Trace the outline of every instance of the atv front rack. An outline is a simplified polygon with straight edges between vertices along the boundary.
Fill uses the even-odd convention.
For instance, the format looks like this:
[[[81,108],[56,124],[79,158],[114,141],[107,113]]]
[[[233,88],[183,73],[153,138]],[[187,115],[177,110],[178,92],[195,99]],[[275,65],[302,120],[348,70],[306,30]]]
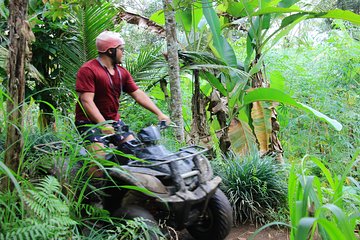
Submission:
[[[185,192],[187,188],[185,183],[185,179],[195,176],[197,176],[200,183],[204,183],[212,177],[213,173],[209,163],[207,159],[199,156],[209,150],[205,148],[197,145],[181,148],[178,152],[167,155],[159,159],[156,159],[157,162],[154,163],[142,164],[136,161],[132,161],[127,164],[128,167],[133,168],[149,168],[158,166],[166,164],[169,166],[173,180],[176,186],[178,191]],[[176,162],[186,159],[192,159],[195,166],[195,168],[189,172],[181,173],[178,168]],[[178,157],[183,154],[185,154],[185,156]],[[146,160],[150,162],[152,160]]]
[[[178,152],[170,154],[158,159],[155,160],[160,162],[153,163],[141,164],[140,165],[139,161],[131,161],[126,165],[133,167],[153,167],[158,166],[169,163],[182,160],[202,154],[208,151],[209,150],[204,147],[199,146],[197,145],[193,145],[195,146],[190,146],[182,148]],[[190,155],[182,156],[183,157],[173,158],[173,157],[181,154],[183,153],[190,153]],[[201,149],[200,151],[197,151],[196,148]],[[149,162],[152,160],[146,160],[145,161]],[[194,151],[189,151],[189,150],[193,150]],[[168,159],[171,158],[173,159]]]

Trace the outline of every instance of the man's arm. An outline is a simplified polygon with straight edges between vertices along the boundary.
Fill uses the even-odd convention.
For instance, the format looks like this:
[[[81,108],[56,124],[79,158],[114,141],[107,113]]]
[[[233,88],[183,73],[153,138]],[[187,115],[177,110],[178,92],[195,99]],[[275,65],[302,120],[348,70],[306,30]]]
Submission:
[[[135,91],[128,94],[138,103],[145,108],[157,115],[157,116],[160,121],[165,119],[168,125],[170,122],[170,118],[164,114],[162,112],[153,102],[147,95],[146,93],[139,89],[138,89]]]

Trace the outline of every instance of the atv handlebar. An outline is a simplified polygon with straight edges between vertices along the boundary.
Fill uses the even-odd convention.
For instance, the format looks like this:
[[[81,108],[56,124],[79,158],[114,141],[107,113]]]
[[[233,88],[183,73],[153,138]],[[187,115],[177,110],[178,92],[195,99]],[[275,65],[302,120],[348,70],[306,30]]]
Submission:
[[[102,140],[106,139],[108,138],[119,134],[120,135],[125,132],[126,133],[127,133],[131,132],[128,126],[127,127],[126,125],[125,130],[123,126],[119,129],[115,129],[115,133],[109,134],[104,135],[99,138]],[[162,120],[158,122],[157,127],[160,129],[158,130],[163,130],[169,127],[173,127],[174,128],[178,126],[176,124],[172,122],[169,124],[167,124],[166,120]]]
[[[160,129],[161,130],[165,129],[169,127],[176,128],[180,127],[178,126],[173,122],[171,122],[168,124],[167,125],[166,120],[161,120],[158,125]]]
[[[158,166],[185,159],[195,157],[195,156],[200,155],[208,151],[208,149],[204,147],[196,145],[192,145],[194,146],[190,146],[182,148],[181,148],[179,152],[173,153],[165,156],[161,159],[155,159],[159,162],[143,164],[138,161],[131,161],[126,165],[133,167],[153,167]],[[182,156],[181,153],[186,153],[184,152],[188,153],[188,155]],[[193,151],[197,148],[196,152]]]
[[[161,130],[166,128],[169,126],[166,124],[166,120],[161,120],[158,125],[160,129]]]

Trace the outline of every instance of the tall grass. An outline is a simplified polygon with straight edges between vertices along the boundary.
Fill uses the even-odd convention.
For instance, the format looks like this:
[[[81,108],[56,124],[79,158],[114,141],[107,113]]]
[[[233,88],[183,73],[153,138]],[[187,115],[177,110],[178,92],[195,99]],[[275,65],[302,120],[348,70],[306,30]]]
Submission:
[[[5,102],[8,97],[8,96],[4,90],[3,89],[1,85],[0,86],[0,159],[4,158],[3,157],[5,140],[6,127],[5,122],[6,124],[7,114]]]
[[[360,223],[360,198],[358,197],[360,193],[360,186],[359,182],[350,177],[353,167],[360,161],[359,157],[360,149],[354,155],[351,162],[346,167],[342,175],[333,174],[323,163],[320,159],[310,156],[306,156],[302,159],[300,171],[296,169],[295,165],[291,167],[288,183],[288,202],[290,217],[290,224],[275,222],[267,225],[255,232],[251,239],[262,230],[271,225],[283,225],[291,227],[290,240],[316,239],[320,238],[324,240],[330,239],[349,240],[354,240],[358,239],[356,236],[355,231]],[[325,178],[319,178],[318,176],[310,175],[306,164],[309,160],[319,168]]]
[[[356,222],[360,220],[360,211],[359,213],[360,202],[355,202],[356,208],[350,208],[344,204],[344,199],[347,199],[351,193],[344,189],[344,186],[353,166],[359,161],[358,156],[360,151],[357,151],[351,162],[346,167],[346,169],[340,177],[336,174],[332,174],[318,158],[314,157],[305,156],[302,161],[301,174],[297,176],[294,168],[290,171],[289,186],[289,193],[288,198],[292,228],[291,231],[291,239],[303,239],[309,236],[312,240],[316,233],[320,235],[322,239],[348,239],[346,240],[356,239],[354,231],[356,226]],[[305,163],[308,158],[321,169],[321,172],[325,177],[326,182],[315,176],[306,175],[305,167]],[[360,193],[359,183],[354,180],[353,190]]]
[[[274,213],[286,205],[286,176],[283,166],[277,164],[275,160],[269,157],[261,158],[258,153],[253,153],[243,158],[235,155],[228,158],[219,165],[215,165],[215,171],[222,177],[224,190],[233,208],[234,218],[237,223],[243,223],[248,222],[260,225],[273,220]]]
[[[17,172],[13,172],[4,165],[1,155],[0,166],[0,178],[7,176],[13,183],[17,192],[6,191],[0,193],[0,239],[9,238],[18,239],[27,238],[34,239],[38,238],[45,239],[117,239],[137,233],[139,239],[145,239],[149,231],[154,231],[161,236],[157,229],[147,231],[143,220],[139,220],[128,222],[112,218],[109,212],[95,205],[86,203],[84,199],[94,192],[98,193],[101,189],[93,188],[87,172],[88,163],[95,162],[106,174],[108,167],[118,167],[115,163],[104,160],[94,160],[90,154],[86,156],[79,154],[81,147],[81,138],[76,129],[73,120],[73,115],[65,116],[52,106],[54,124],[45,129],[38,123],[39,110],[38,103],[29,97],[24,105],[24,126],[20,133],[24,141],[24,146],[22,150],[19,168]],[[8,118],[4,108],[6,95],[3,91],[0,100],[0,126],[4,126]],[[0,138],[6,137],[3,133]],[[36,148],[40,144],[42,148]]]
[[[307,41],[305,45],[303,37],[298,38],[301,44],[280,47],[268,55],[267,64],[271,83],[275,85],[280,83],[284,85],[284,91],[298,100],[311,106],[339,121],[344,127],[342,131],[337,132],[326,124],[320,122],[316,119],[292,108],[281,106],[278,110],[278,117],[280,124],[280,137],[284,150],[284,156],[290,161],[297,161],[307,154],[314,155],[326,161],[326,166],[340,175],[344,171],[344,167],[350,162],[351,156],[360,145],[360,99],[359,95],[360,79],[359,69],[360,55],[360,43],[351,37],[348,31],[335,21],[336,29],[318,35],[307,36]],[[323,37],[323,41],[315,41],[318,36]]]

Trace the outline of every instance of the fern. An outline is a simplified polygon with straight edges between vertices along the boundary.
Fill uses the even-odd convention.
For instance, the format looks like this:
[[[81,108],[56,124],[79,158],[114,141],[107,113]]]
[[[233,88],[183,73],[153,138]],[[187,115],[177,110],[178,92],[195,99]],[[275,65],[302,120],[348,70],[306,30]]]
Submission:
[[[35,215],[41,220],[45,220],[51,215],[61,216],[66,215],[69,211],[68,207],[63,202],[58,196],[62,196],[61,189],[60,185],[56,178],[52,177],[47,177],[34,188],[37,190],[28,190],[29,195],[25,200],[28,205]]]
[[[17,219],[17,221],[3,224],[2,229],[3,234],[0,234],[0,239],[67,239],[71,236],[72,228],[77,223],[70,218],[70,211],[65,200],[66,199],[61,192],[61,187],[57,179],[51,176],[48,176],[35,186],[35,188],[26,192],[25,201],[27,212],[27,219]]]
[[[85,212],[88,216],[92,216],[94,218],[110,219],[110,215],[108,211],[88,204],[82,204],[82,203],[75,206],[75,210],[79,216],[82,211]]]
[[[159,228],[155,226],[152,222],[146,219],[140,218],[135,218],[132,220],[127,220],[125,224],[120,224],[117,226],[115,231],[113,231],[112,238],[108,238],[111,239],[130,240],[143,240],[152,239],[155,235],[159,237],[161,239],[165,239],[163,234]]]
[[[47,224],[45,223],[42,224],[36,223],[35,224],[33,219],[28,219],[25,221],[23,221],[22,226],[17,228],[12,231],[6,233],[4,236],[5,239],[46,239],[48,234],[47,235],[46,229],[49,227],[45,225]]]

